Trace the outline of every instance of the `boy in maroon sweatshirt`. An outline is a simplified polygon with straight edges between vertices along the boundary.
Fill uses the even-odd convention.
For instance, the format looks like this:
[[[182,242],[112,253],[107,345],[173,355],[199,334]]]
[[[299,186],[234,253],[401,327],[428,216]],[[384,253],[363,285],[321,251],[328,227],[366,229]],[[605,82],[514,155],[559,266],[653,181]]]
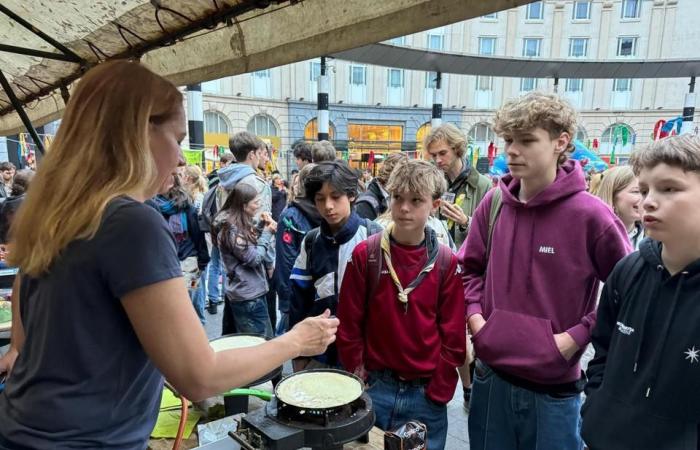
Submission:
[[[498,187],[487,194],[474,215],[468,237],[458,255],[464,269],[463,279],[468,319],[477,358],[468,428],[471,450],[580,450],[583,446],[579,435],[582,380],[579,360],[590,338],[595,319],[596,298],[600,281],[605,281],[617,262],[632,250],[624,226],[607,205],[587,192],[584,174],[578,162],[568,160],[567,155],[573,148],[571,140],[576,128],[576,113],[568,103],[556,95],[536,92],[506,102],[495,115],[495,130],[505,139],[505,150],[510,173],[502,178]],[[493,201],[500,197],[502,207],[498,210]],[[495,221],[491,208],[499,212]]]
[[[465,312],[459,266],[450,249],[438,243],[435,233],[426,224],[431,211],[438,206],[446,185],[444,177],[438,169],[428,162],[414,160],[395,167],[386,187],[391,196],[391,209],[392,222],[382,234],[374,235],[356,247],[347,266],[340,293],[338,316],[341,323],[337,337],[337,348],[342,366],[366,380],[377,418],[376,425],[386,431],[411,420],[418,420],[428,426],[428,446],[431,450],[444,448],[447,430],[446,404],[453,396],[458,379],[456,369],[465,362]]]

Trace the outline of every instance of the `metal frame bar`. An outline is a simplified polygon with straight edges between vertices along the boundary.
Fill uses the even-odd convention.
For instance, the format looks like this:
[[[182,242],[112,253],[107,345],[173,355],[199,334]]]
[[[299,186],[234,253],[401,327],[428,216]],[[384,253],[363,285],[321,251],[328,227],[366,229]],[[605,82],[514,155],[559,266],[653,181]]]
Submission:
[[[71,57],[75,61],[85,61],[81,57],[54,39],[35,27],[18,15],[0,3],[0,11],[45,41],[50,44],[65,55]]]
[[[80,63],[82,60],[74,58],[73,56],[60,53],[54,53],[33,49],[21,47],[14,46],[5,44],[0,44],[0,51],[44,58],[68,62]]]
[[[36,146],[38,152],[42,156],[46,153],[43,144],[25,111],[22,104],[16,96],[10,84],[1,69],[0,71],[0,84],[7,95],[12,105],[20,117],[27,130],[31,136]]]

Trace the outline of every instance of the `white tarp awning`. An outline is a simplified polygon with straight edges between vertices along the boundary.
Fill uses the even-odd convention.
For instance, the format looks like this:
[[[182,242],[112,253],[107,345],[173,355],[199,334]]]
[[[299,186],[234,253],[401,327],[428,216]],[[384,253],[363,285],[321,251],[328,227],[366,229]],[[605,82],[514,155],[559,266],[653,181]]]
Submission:
[[[85,70],[105,59],[117,57],[141,57],[141,61],[179,86],[281,65],[333,53],[479,16],[491,12],[529,3],[525,0],[319,0],[57,0],[49,2],[37,0],[2,0],[0,15],[0,67],[33,123],[37,126],[59,118],[65,106],[60,89],[67,93]],[[24,128],[6,93],[0,89],[0,135],[14,134]],[[54,46],[20,24],[22,20],[55,41]],[[58,55],[64,60],[51,59],[37,52],[33,55],[20,54],[22,48]]]

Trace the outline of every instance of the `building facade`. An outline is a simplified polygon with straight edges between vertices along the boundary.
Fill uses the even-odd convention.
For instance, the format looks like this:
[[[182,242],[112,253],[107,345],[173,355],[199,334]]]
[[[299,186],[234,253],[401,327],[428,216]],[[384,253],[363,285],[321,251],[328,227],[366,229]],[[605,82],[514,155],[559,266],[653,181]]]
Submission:
[[[700,29],[692,21],[700,15],[700,2],[695,0],[545,0],[512,9],[391,40],[390,44],[460,53],[533,58],[560,59],[584,58],[598,60],[700,58]],[[429,125],[435,73],[374,66],[329,59],[331,138],[338,148],[353,151],[420,151],[420,142]],[[315,139],[317,81],[321,60],[317,59],[203,83],[205,126],[205,145],[225,144],[227,134],[246,129],[268,138],[283,153],[298,138]],[[671,119],[681,115],[689,79],[672,79],[560,79],[556,90],[570,100],[580,113],[580,126],[576,137],[584,143],[597,144],[600,154],[628,155],[636,146],[650,142],[654,125],[660,119]],[[535,89],[555,91],[554,79],[487,77],[443,74],[443,121],[453,122],[469,135],[471,145],[484,151],[491,141],[501,146],[490,127],[494,111],[507,99]]]

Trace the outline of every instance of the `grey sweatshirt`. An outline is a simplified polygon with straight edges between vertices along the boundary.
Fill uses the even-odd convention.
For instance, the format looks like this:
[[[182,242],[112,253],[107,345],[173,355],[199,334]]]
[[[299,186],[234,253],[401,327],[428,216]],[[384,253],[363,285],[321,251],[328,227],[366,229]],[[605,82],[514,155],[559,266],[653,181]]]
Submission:
[[[256,243],[237,244],[233,246],[233,252],[225,250],[221,244],[223,236],[219,236],[219,246],[227,277],[226,290],[226,298],[230,301],[243,301],[256,299],[267,294],[269,288],[266,273],[266,264],[270,264],[269,258],[270,248],[274,245],[273,240],[274,235],[264,228]],[[233,227],[230,231],[230,239],[235,242],[236,231]]]

